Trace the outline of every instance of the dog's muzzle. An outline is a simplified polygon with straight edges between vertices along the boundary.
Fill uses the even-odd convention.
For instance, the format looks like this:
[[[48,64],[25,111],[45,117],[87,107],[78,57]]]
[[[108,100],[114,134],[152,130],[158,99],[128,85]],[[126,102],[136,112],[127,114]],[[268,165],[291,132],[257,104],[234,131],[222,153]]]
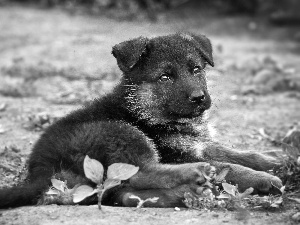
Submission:
[[[206,91],[198,90],[196,90],[192,92],[189,97],[189,102],[196,106],[199,109],[203,111],[204,111],[210,108],[211,104],[211,99],[209,95]]]
[[[190,96],[189,99],[190,102],[197,104],[203,104],[205,102],[206,98],[205,93],[201,90],[197,91],[193,91]]]

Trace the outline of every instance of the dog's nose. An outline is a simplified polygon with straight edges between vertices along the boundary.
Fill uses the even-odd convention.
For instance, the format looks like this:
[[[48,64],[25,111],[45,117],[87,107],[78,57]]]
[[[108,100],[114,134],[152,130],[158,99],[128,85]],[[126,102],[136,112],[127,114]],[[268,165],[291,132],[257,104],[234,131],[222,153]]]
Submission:
[[[204,102],[206,98],[204,92],[200,90],[196,90],[198,91],[193,91],[191,94],[189,99],[191,102],[199,104]]]

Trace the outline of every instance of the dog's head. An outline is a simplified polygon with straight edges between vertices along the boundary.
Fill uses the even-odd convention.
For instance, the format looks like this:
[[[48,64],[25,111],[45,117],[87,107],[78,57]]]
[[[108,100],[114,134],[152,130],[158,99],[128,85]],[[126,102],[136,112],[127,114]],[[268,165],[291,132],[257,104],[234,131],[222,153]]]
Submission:
[[[141,119],[144,119],[154,124],[161,123],[178,122],[185,118],[192,118],[201,116],[205,110],[209,109],[211,105],[211,99],[207,89],[205,70],[207,64],[213,66],[212,48],[209,39],[202,35],[197,35],[186,33],[179,33],[177,34],[158,37],[151,39],[140,37],[132,40],[126,41],[114,46],[112,53],[117,60],[118,65],[124,74],[123,80],[121,84],[126,89],[127,108]]]

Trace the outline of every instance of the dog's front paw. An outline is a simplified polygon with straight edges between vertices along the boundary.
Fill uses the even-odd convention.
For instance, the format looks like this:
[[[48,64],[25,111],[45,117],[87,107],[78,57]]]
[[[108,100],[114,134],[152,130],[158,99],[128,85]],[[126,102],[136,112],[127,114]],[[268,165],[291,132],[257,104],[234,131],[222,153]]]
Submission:
[[[272,175],[265,172],[257,171],[253,171],[249,174],[245,174],[244,177],[237,182],[240,191],[244,191],[246,189],[250,187],[254,187],[254,194],[281,194],[282,181],[277,177]]]
[[[193,185],[202,186],[206,184],[208,179],[214,176],[216,172],[216,168],[215,167],[210,165],[209,163],[200,162],[198,163],[185,164],[185,168],[181,171],[183,178],[183,184],[189,184]]]
[[[265,172],[261,171],[257,171],[250,168],[235,164],[224,163],[216,162],[212,162],[213,165],[217,167],[217,171],[220,171],[226,167],[230,169],[229,170],[225,178],[226,181],[235,185],[237,184],[240,192],[242,192],[251,187],[254,188],[254,194],[258,193],[259,194],[281,194],[282,181],[277,177]]]
[[[254,187],[257,193],[270,194],[280,194],[282,193],[280,189],[283,185],[282,186],[282,181],[277,177],[264,172],[258,172],[258,178]]]

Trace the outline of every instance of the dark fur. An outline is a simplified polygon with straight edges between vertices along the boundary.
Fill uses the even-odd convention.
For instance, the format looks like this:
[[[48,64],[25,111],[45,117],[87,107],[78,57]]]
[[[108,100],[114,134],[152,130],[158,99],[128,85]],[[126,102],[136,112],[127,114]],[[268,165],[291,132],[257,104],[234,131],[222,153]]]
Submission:
[[[204,69],[207,64],[214,66],[210,41],[204,35],[182,34],[176,34],[149,39],[142,37],[123,42],[113,47],[112,53],[116,57],[118,65],[123,72],[123,77],[120,83],[113,92],[70,114],[49,127],[36,143],[29,159],[29,183],[23,186],[0,190],[0,208],[14,207],[24,205],[36,204],[38,199],[50,184],[50,178],[54,175],[68,180],[68,184],[83,183],[90,182],[84,177],[83,166],[83,160],[86,155],[99,161],[107,168],[112,163],[120,162],[132,164],[140,167],[139,172],[129,180],[128,184],[115,189],[104,198],[104,204],[115,204],[129,206],[136,205],[136,202],[127,197],[132,194],[145,198],[150,197],[159,197],[159,202],[147,206],[164,207],[182,206],[183,192],[187,191],[195,193],[205,180],[201,172],[205,169],[208,173],[210,169],[209,163],[216,167],[218,171],[225,167],[230,167],[230,171],[226,177],[226,181],[238,184],[240,189],[244,190],[249,187],[254,187],[257,192],[269,193],[274,189],[273,185],[281,187],[281,182],[278,178],[260,171],[270,169],[277,164],[277,160],[253,152],[239,152],[228,149],[212,141],[208,131],[205,115],[205,111],[210,108],[211,100],[207,89]],[[95,201],[91,198],[84,203],[89,204]]]

